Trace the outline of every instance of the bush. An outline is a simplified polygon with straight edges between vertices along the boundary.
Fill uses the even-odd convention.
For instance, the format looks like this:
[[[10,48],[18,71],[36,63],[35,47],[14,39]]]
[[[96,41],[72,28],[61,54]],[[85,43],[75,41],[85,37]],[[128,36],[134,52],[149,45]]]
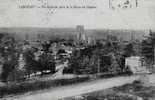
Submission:
[[[89,80],[89,78],[87,77],[84,77],[82,78],[65,79],[52,80],[42,81],[33,81],[35,82],[29,81],[25,82],[17,84],[17,83],[10,84],[6,86],[2,87],[0,87],[0,98],[2,98],[4,96],[14,94],[19,94],[31,91],[40,90],[49,88],[59,86],[67,85],[75,83],[83,82]]]

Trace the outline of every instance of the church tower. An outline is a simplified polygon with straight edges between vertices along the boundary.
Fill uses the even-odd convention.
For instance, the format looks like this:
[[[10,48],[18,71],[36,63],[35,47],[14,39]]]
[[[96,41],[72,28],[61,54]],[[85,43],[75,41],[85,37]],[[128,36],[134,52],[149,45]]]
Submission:
[[[84,30],[84,26],[80,25],[77,25],[76,29],[77,33],[77,41],[80,42],[85,42],[86,40],[86,36]]]

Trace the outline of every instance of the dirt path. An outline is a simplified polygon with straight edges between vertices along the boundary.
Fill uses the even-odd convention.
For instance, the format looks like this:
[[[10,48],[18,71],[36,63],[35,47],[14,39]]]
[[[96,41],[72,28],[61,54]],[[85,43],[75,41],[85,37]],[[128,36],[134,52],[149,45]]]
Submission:
[[[90,92],[101,90],[114,87],[116,86],[120,86],[128,83],[132,83],[135,80],[139,79],[139,76],[138,75],[136,76],[117,77],[108,79],[102,79],[94,81],[82,83],[75,85],[59,87],[52,90],[51,88],[51,90],[36,92],[38,93],[33,93],[33,95],[27,94],[18,96],[11,98],[5,98],[5,100],[55,100],[60,99],[66,97],[78,95]]]

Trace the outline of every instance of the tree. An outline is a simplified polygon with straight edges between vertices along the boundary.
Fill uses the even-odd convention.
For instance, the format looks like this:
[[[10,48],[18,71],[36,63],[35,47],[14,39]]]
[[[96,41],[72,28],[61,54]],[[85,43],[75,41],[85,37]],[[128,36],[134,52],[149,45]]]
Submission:
[[[111,67],[111,61],[112,61],[110,56],[103,55],[101,58],[101,65],[100,63],[101,68],[101,72],[108,72],[109,70],[110,65]]]
[[[133,44],[131,43],[130,43],[126,45],[124,49],[124,56],[127,57],[133,56],[135,53],[135,52],[133,48]]]
[[[53,73],[55,72],[55,66],[56,68],[55,63],[53,56],[49,53],[43,53],[40,57],[40,59],[38,61],[39,66],[38,64],[39,68],[39,69],[42,73],[44,70],[50,70],[52,74]]]
[[[153,53],[154,53],[153,50],[153,43],[152,45],[151,41],[147,40],[143,40],[142,43],[142,52],[141,52],[143,56],[147,59],[149,60],[147,61],[151,61],[149,62],[153,61],[153,56],[154,58]]]
[[[1,77],[2,81],[7,81],[8,75],[9,77],[10,72],[12,72],[15,67],[14,63],[10,62],[12,61],[8,61],[3,64]]]
[[[4,59],[3,62],[2,69],[1,78],[3,81],[7,81],[8,77],[10,75],[10,71],[11,73],[17,66],[18,60],[17,60],[19,55],[18,55],[17,51],[18,52],[15,47],[16,43],[15,39],[12,37],[8,35],[3,35],[5,36],[1,37],[0,47],[1,53],[2,56],[0,56]]]
[[[43,50],[47,53],[48,52],[51,45],[49,41],[46,42],[42,44]]]
[[[34,53],[32,49],[27,49],[27,50],[23,52],[23,55],[26,63],[25,67],[27,75],[30,77],[29,75],[32,73],[37,71],[39,69],[37,68],[38,64],[37,61],[35,59]]]
[[[59,49],[57,53],[58,54],[66,53],[67,52],[63,49]]]
[[[79,50],[74,51],[69,61],[69,67],[71,72],[71,69],[73,73],[76,74],[91,74],[96,72],[97,71],[93,68],[97,67],[94,65],[94,61],[96,61],[94,59],[95,55],[93,58],[92,53],[92,48],[90,47],[88,48],[87,48]]]
[[[144,40],[142,41],[141,46],[141,50],[142,48],[141,53],[144,58],[145,58],[145,62],[148,64],[152,65],[154,61],[154,54],[155,40],[155,32],[154,34],[151,30],[150,33],[148,37]]]
[[[83,49],[74,52],[70,60],[70,67],[73,71],[74,73],[83,74],[91,74],[107,72],[114,72],[114,73],[118,71],[120,72],[123,66],[121,66],[123,60],[121,58],[121,53],[119,53],[119,46],[117,42],[110,41],[106,41],[106,43],[104,45],[99,43],[97,45],[93,46],[88,46]]]

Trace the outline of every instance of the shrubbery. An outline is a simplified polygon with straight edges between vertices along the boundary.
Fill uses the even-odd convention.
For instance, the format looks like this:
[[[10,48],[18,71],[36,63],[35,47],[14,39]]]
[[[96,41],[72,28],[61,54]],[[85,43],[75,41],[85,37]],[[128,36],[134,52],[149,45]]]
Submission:
[[[2,98],[4,96],[14,94],[19,94],[31,91],[46,89],[58,86],[68,85],[70,84],[82,82],[89,80],[89,77],[82,77],[84,78],[80,78],[66,79],[59,79],[55,80],[39,81],[26,81],[21,83],[15,84],[17,83],[10,84],[6,86],[2,87],[0,87],[0,97]]]

